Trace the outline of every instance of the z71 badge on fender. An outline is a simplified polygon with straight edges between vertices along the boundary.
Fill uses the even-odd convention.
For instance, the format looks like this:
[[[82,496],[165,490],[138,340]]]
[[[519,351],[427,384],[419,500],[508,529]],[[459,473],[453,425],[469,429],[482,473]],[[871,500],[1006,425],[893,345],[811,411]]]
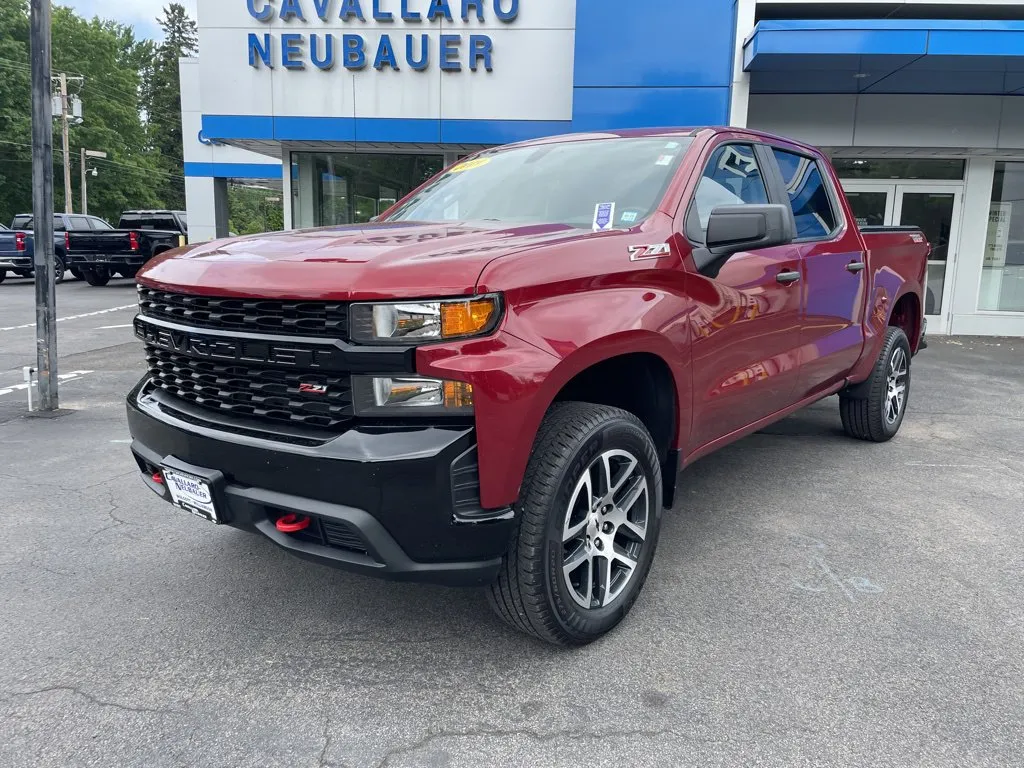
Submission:
[[[647,259],[653,259],[671,254],[670,246],[666,243],[655,245],[648,245],[628,246],[631,261],[637,261]]]

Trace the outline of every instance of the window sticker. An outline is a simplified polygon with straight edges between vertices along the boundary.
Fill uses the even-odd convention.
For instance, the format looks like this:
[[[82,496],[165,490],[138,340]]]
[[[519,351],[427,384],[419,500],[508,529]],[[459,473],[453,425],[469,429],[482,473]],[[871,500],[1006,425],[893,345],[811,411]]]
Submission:
[[[626,211],[621,215],[621,219],[622,223],[635,223],[639,216],[639,212],[635,211]]]
[[[595,207],[595,211],[593,227],[594,231],[604,231],[611,230],[614,225],[616,203],[612,203],[600,203]]]
[[[670,142],[666,144],[665,150],[678,150],[681,145],[677,142]]]
[[[661,166],[668,166],[672,163],[675,158],[675,155],[662,155],[657,159],[656,165]]]
[[[460,173],[472,170],[486,165],[491,162],[491,158],[483,157],[485,158],[479,158],[465,162],[453,167],[449,173]]]

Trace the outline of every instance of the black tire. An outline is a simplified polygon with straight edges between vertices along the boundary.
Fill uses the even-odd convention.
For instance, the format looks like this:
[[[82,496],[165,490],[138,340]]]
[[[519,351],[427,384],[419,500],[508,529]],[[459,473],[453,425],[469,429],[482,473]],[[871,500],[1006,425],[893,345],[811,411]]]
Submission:
[[[82,280],[83,278],[83,274],[79,268],[73,266],[69,268],[72,275],[75,279]]]
[[[840,411],[844,429],[849,436],[862,440],[881,443],[889,441],[898,433],[907,411],[911,390],[911,351],[909,342],[903,330],[894,326],[887,329],[881,352],[869,378],[864,382],[840,393]],[[903,386],[903,399],[897,404],[895,399],[897,390],[890,385],[895,381],[895,388]],[[905,370],[905,376],[895,376],[894,364],[900,365],[900,370]]]
[[[60,256],[56,256],[55,261],[55,268],[54,277],[56,285],[64,282],[67,270],[64,261]]]
[[[642,590],[653,561],[660,528],[663,493],[661,470],[656,448],[645,426],[633,415],[620,409],[583,403],[570,402],[553,405],[540,428],[516,508],[520,524],[496,581],[488,590],[488,599],[497,614],[514,628],[553,644],[568,647],[586,645],[608,633],[626,616]],[[636,565],[626,575],[626,563],[601,555],[598,537],[614,546],[626,541]],[[642,541],[624,526],[616,527],[613,533],[593,527],[608,513],[636,528],[642,511],[645,531]],[[614,496],[615,511],[590,505],[594,495],[617,483],[627,491]],[[598,568],[611,574],[617,565],[619,570],[603,584],[620,585],[606,605],[600,605],[609,590],[593,580]],[[562,574],[568,547],[573,549],[568,554],[592,558],[571,574]],[[640,472],[646,482],[646,490],[629,505],[625,497],[640,489]],[[581,489],[584,475],[595,480],[590,489]],[[570,541],[563,532],[584,526]],[[623,452],[606,463],[603,458],[611,452]],[[583,506],[570,506],[586,494]],[[601,487],[599,477],[612,478]],[[609,516],[602,525],[614,527]],[[583,607],[582,601],[590,599],[590,607]],[[612,461],[620,463],[606,472]]]
[[[0,270],[0,284],[1,284],[5,281],[6,277],[6,271],[4,270]]]
[[[23,271],[19,271],[15,272],[15,275],[20,278],[26,279],[30,279],[34,277],[34,273],[30,270]]]
[[[91,268],[87,269],[82,269],[82,274],[84,279],[90,286],[97,287],[102,287],[107,285],[111,279],[111,274],[106,268],[94,269]]]

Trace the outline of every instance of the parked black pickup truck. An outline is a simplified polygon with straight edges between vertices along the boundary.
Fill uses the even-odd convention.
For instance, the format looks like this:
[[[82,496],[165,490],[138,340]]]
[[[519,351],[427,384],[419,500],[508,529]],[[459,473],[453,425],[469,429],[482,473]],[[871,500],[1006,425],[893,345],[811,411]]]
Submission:
[[[187,236],[187,221],[185,212],[164,210],[160,211],[126,211],[122,215],[117,229],[106,231],[71,231],[68,238],[66,260],[68,267],[80,273],[91,286],[104,286],[116,275],[132,279],[142,266],[152,258],[185,243]]]

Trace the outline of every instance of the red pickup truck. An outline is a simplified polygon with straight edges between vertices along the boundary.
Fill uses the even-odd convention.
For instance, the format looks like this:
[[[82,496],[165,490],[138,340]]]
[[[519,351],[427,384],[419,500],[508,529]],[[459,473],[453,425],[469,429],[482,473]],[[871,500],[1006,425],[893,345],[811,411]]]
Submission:
[[[663,510],[672,507],[678,471],[697,459],[829,395],[838,395],[842,422],[851,437],[883,443],[896,435],[907,411],[912,357],[923,344],[922,288],[930,245],[916,228],[858,229],[830,164],[819,151],[781,138],[735,129],[683,129],[563,136],[486,151],[447,169],[370,224],[246,237],[178,249],[154,260],[138,276],[141,311],[134,323],[150,369],[127,399],[134,458],[153,492],[203,518],[261,534],[302,558],[385,578],[486,586],[494,608],[511,625],[555,644],[580,645],[602,636],[627,614],[651,569]]]

